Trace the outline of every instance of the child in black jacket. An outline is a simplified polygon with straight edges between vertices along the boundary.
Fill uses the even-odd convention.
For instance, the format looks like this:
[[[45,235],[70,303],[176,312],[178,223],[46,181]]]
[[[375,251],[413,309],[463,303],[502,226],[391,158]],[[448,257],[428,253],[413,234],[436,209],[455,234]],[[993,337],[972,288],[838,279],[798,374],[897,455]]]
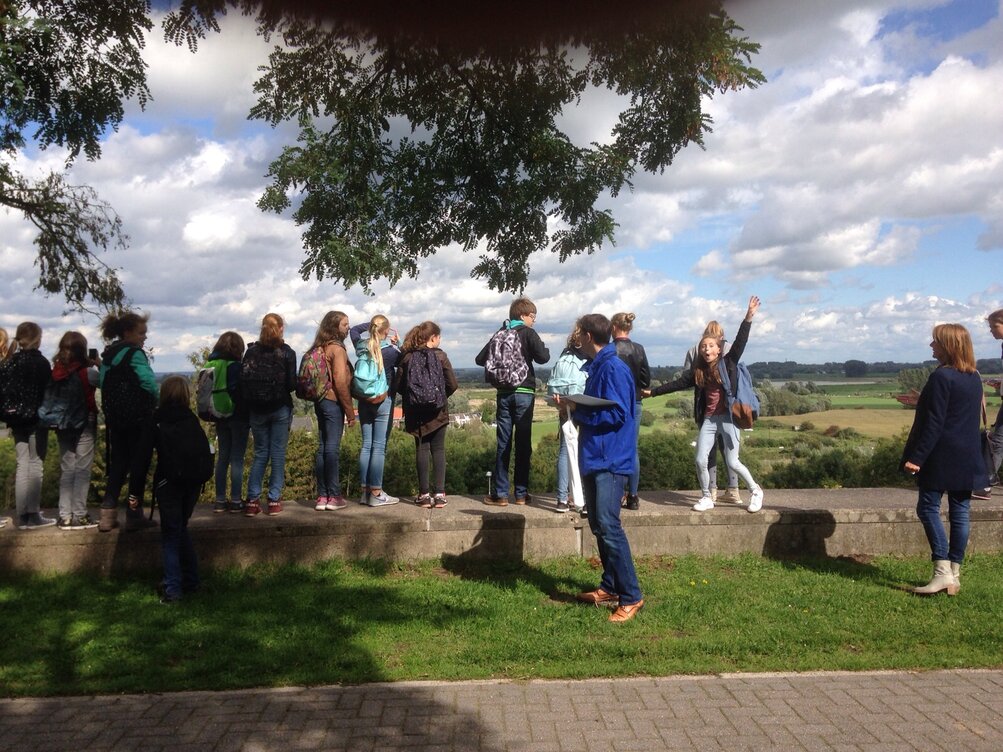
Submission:
[[[154,429],[152,435],[157,455],[157,462],[154,477],[154,496],[159,507],[164,574],[161,591],[161,603],[179,602],[183,594],[197,590],[200,585],[196,555],[188,529],[188,523],[203,486],[213,475],[212,454],[206,437],[197,418],[190,408],[191,390],[188,380],[179,376],[170,376],[161,385],[159,406],[153,415]]]

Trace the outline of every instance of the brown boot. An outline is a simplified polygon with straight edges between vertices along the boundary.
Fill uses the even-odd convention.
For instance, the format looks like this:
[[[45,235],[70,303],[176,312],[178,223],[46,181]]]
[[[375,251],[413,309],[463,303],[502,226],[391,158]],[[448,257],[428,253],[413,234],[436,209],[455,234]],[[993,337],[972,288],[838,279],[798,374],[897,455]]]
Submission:
[[[106,508],[102,507],[100,510],[98,529],[101,532],[109,532],[119,526],[118,517],[118,512],[117,508]]]

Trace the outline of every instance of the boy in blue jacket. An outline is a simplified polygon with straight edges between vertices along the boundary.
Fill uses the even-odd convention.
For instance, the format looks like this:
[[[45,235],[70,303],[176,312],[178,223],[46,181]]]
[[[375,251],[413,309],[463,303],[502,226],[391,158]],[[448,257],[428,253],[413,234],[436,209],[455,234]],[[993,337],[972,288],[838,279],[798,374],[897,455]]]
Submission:
[[[634,467],[636,450],[635,432],[638,419],[635,397],[635,385],[632,371],[617,355],[615,345],[610,344],[611,322],[601,314],[588,314],[579,319],[582,352],[593,359],[589,365],[585,394],[615,403],[596,407],[577,406],[572,417],[579,426],[579,462],[583,480],[583,489],[590,528],[596,538],[604,573],[598,589],[578,594],[577,600],[599,606],[618,606],[608,619],[612,622],[625,622],[635,617],[644,603],[637,579],[629,544],[620,521],[621,499]]]

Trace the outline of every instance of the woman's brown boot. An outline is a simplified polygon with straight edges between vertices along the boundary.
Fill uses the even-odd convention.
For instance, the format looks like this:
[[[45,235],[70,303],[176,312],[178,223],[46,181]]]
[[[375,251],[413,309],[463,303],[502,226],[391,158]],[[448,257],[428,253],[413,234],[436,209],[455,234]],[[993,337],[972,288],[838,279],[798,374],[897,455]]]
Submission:
[[[109,508],[101,507],[100,512],[98,530],[101,532],[109,532],[119,526],[117,516],[118,512],[117,508]]]

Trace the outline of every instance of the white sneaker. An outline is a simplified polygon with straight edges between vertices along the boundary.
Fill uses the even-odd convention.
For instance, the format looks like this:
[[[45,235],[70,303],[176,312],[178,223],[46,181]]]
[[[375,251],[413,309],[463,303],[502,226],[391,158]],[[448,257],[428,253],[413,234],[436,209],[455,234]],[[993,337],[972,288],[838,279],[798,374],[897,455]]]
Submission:
[[[712,498],[708,495],[701,498],[692,508],[694,511],[703,512],[714,508],[715,504]]]
[[[389,505],[395,504],[399,502],[399,498],[388,495],[385,491],[382,491],[378,494],[369,494],[368,506],[373,507]]]
[[[752,492],[748,506],[747,511],[751,513],[758,512],[762,507],[764,496],[764,494],[761,488],[755,488]]]

